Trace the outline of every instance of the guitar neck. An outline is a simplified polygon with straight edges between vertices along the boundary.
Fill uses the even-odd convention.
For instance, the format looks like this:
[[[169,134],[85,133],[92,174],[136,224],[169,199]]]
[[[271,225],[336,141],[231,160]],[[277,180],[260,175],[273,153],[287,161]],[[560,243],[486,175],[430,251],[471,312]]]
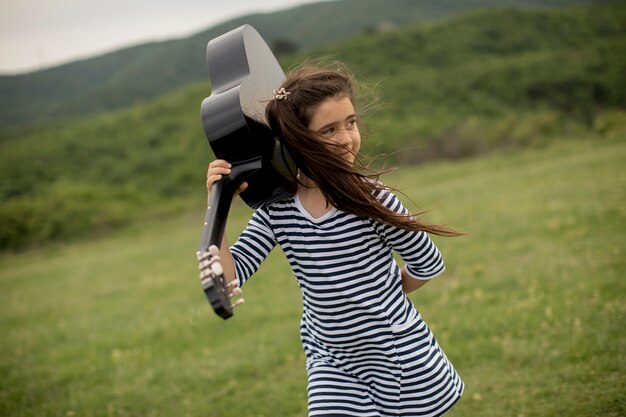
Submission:
[[[261,169],[262,165],[261,156],[247,161],[232,164],[231,173],[214,184],[211,191],[198,250],[202,252],[208,251],[208,248],[213,245],[220,247],[224,236],[227,218],[233,198],[238,189],[248,176]]]

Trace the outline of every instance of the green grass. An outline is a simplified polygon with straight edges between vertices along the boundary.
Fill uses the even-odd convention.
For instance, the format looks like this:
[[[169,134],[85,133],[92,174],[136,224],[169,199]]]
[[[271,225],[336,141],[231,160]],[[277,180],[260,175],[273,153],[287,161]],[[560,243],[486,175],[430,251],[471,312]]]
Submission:
[[[546,148],[455,163],[430,164],[419,168],[402,168],[385,179],[399,187],[422,208],[433,208],[428,220],[447,223],[469,233],[464,238],[436,239],[447,262],[447,272],[411,296],[467,384],[465,395],[449,416],[620,416],[626,414],[626,338],[624,334],[626,311],[624,279],[626,240],[626,142],[624,138],[563,140]],[[244,290],[247,301],[231,320],[223,321],[212,314],[197,281],[195,254],[203,214],[200,210],[156,223],[151,220],[102,239],[54,246],[0,258],[0,416],[306,416],[306,379],[298,329],[301,305],[299,291],[279,250],[274,253]],[[232,241],[245,223],[251,211],[239,204],[231,214],[229,232]]]

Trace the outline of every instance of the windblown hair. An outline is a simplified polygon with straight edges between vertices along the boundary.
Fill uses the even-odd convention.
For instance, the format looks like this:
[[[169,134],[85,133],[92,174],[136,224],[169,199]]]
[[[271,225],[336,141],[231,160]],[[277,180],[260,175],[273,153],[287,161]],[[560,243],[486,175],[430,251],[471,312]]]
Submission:
[[[354,164],[347,162],[340,154],[346,151],[341,146],[323,141],[320,136],[308,128],[313,115],[322,102],[330,98],[334,99],[347,97],[354,103],[354,80],[352,75],[342,64],[337,64],[337,68],[328,68],[306,65],[301,66],[290,72],[281,87],[291,94],[285,99],[271,100],[266,107],[266,119],[273,133],[285,147],[301,172],[314,182],[325,196],[327,203],[340,210],[362,217],[376,219],[386,224],[407,230],[422,231],[443,236],[457,236],[461,234],[443,226],[425,223],[419,219],[424,213],[402,215],[390,210],[379,201],[376,195],[390,188],[380,182],[378,177],[385,172],[372,172],[356,157]]]

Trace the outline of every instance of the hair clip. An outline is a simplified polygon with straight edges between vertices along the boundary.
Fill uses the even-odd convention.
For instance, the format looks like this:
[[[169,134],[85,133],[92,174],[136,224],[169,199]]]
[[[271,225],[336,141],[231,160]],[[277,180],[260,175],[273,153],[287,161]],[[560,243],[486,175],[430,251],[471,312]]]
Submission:
[[[286,91],[284,87],[282,88],[273,90],[275,100],[279,100],[288,99],[288,98],[291,94],[291,92]]]

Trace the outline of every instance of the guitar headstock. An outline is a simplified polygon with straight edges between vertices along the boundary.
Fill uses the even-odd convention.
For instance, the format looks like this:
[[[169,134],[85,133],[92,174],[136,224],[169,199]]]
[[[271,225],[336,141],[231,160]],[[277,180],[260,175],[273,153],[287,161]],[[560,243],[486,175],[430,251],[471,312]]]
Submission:
[[[215,313],[224,319],[232,317],[234,308],[244,302],[243,298],[239,298],[235,303],[231,303],[232,297],[241,297],[242,293],[235,280],[229,283],[224,275],[219,256],[219,250],[216,246],[212,246],[206,251],[198,251],[197,256],[199,267],[201,284],[204,292]]]

